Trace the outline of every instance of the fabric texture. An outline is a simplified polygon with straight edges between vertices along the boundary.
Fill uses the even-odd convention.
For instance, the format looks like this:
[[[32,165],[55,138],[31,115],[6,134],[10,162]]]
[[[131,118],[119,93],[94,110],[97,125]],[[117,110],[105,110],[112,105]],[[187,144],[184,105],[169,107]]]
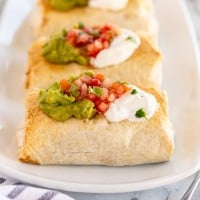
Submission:
[[[0,200],[73,200],[72,198],[62,193],[57,191],[39,188],[28,185],[24,185],[23,183],[15,181],[16,180],[9,180],[5,178],[0,177]]]

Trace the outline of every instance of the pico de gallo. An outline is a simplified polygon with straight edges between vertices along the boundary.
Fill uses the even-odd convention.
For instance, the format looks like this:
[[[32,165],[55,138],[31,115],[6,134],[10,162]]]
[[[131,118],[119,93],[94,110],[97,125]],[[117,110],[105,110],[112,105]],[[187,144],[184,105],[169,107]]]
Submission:
[[[103,50],[109,48],[114,38],[118,36],[119,32],[118,28],[108,24],[93,26],[87,26],[82,23],[80,23],[69,30],[63,30],[62,33],[57,34],[52,37],[43,45],[42,54],[44,58],[48,61],[53,63],[66,64],[72,62],[76,62],[82,65],[88,65],[90,58],[94,58]]]
[[[98,114],[104,114],[109,108],[111,104],[117,99],[130,90],[127,84],[123,82],[113,82],[102,74],[95,74],[89,71],[90,72],[85,72],[79,75],[72,75],[67,79],[63,79],[59,82],[53,84],[46,90],[40,90],[39,101],[40,107],[43,112],[52,118],[58,121],[64,121],[69,118],[74,117],[80,119],[89,119]]]

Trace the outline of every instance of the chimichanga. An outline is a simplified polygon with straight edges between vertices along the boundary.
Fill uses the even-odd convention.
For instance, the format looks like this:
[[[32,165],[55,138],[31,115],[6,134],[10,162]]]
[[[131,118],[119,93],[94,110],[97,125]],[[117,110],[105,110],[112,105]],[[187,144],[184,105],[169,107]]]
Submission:
[[[106,4],[109,6],[118,4],[112,0],[108,0],[104,1],[104,9],[94,8],[87,6],[77,7],[69,10],[63,11],[57,10],[48,5],[52,2],[60,2],[57,0],[38,0],[38,5],[37,9],[33,18],[33,22],[37,35],[41,35],[46,36],[56,32],[63,28],[68,28],[74,25],[77,21],[81,21],[90,25],[97,23],[106,23],[109,19],[109,22],[132,30],[144,37],[148,38],[153,44],[157,44],[157,22],[155,18],[154,13],[153,4],[151,0],[129,0],[127,6],[119,10],[114,10],[106,9]]]
[[[79,165],[102,165],[119,166],[161,162],[169,160],[174,148],[173,135],[171,124],[168,117],[168,109],[166,93],[153,89],[149,89],[144,91],[132,85],[131,88],[123,82],[116,82],[109,86],[104,85],[104,79],[100,73],[88,79],[88,73],[77,77],[68,79],[70,83],[65,80],[60,81],[60,86],[58,82],[46,90],[32,89],[26,97],[26,114],[25,131],[19,149],[18,159],[22,161],[30,163],[39,164]],[[78,105],[72,103],[72,110],[68,110],[61,115],[61,104],[55,104],[62,101],[58,99],[58,91],[68,100],[69,96],[74,92],[74,84],[79,85],[79,96],[76,96]],[[80,109],[80,101],[86,101],[85,98],[94,103],[92,108],[88,104]],[[143,106],[143,108],[133,112],[135,106]],[[93,85],[97,85],[96,79],[101,80],[98,87]],[[105,88],[110,92],[105,98]],[[115,101],[110,96],[110,94],[115,94]],[[119,101],[123,102],[123,108],[119,106]],[[63,109],[70,104],[62,104]],[[88,89],[89,93],[85,94],[85,87]],[[131,109],[132,115],[126,115]],[[110,105],[105,110],[105,104]],[[92,113],[94,112],[90,109],[95,109],[96,114]],[[58,89],[58,87],[62,87],[62,91]],[[137,101],[142,101],[138,105]],[[125,89],[123,94],[122,88]],[[80,86],[80,80],[82,81]]]
[[[46,87],[54,80],[58,80],[64,78],[72,73],[78,73],[92,69],[94,72],[103,73],[114,80],[124,80],[126,81],[142,87],[160,87],[162,78],[162,72],[161,61],[162,57],[159,51],[154,48],[146,39],[142,37],[140,38],[130,30],[123,29],[116,37],[116,35],[110,36],[110,28],[115,33],[110,25],[99,26],[98,33],[97,28],[93,29],[86,27],[90,32],[83,32],[83,29],[77,28],[64,33],[65,37],[56,34],[49,38],[43,37],[35,42],[29,50],[29,62],[27,71],[26,88],[30,88],[39,87],[39,88]],[[93,67],[87,63],[89,57],[80,56],[75,60],[82,64],[72,63],[65,63],[66,59],[73,57],[69,50],[69,46],[75,51],[83,52],[83,55],[92,55],[91,60],[99,67]],[[107,63],[108,65],[110,61],[111,66],[102,67],[102,63]],[[55,62],[49,62],[46,57],[51,60]],[[99,53],[98,47],[102,48]],[[106,44],[106,48],[102,47]],[[69,54],[71,56],[65,56]]]

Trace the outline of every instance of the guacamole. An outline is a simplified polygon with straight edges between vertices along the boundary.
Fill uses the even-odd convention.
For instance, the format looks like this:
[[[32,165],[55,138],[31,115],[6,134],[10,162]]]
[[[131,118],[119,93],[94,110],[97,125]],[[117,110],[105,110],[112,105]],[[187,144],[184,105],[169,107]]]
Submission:
[[[88,2],[88,0],[49,0],[49,2],[50,6],[54,8],[55,9],[62,11],[65,11],[73,8],[79,6],[87,6]]]
[[[85,99],[83,100],[77,101],[77,102],[73,104],[72,109],[73,116],[78,119],[83,119],[92,118],[96,113],[96,109],[94,107],[94,103],[91,101],[87,99]]]
[[[64,36],[62,35],[64,34],[56,34],[55,36],[51,37],[49,41],[45,44],[43,45],[42,50],[42,54],[44,58],[48,61],[52,63],[61,64],[66,64],[72,62],[76,62],[82,65],[86,65],[89,63],[89,59],[88,58],[81,55],[78,49],[74,47],[66,41]]]
[[[48,116],[56,120],[57,121],[64,121],[72,117],[74,117],[78,119],[89,119],[93,117],[96,113],[96,109],[94,108],[94,104],[92,101],[84,99],[82,100],[76,101],[75,97],[71,95],[70,96],[65,94],[64,93],[61,89],[60,84],[56,82],[50,86],[47,90],[41,90],[39,96],[39,106],[42,111]]]

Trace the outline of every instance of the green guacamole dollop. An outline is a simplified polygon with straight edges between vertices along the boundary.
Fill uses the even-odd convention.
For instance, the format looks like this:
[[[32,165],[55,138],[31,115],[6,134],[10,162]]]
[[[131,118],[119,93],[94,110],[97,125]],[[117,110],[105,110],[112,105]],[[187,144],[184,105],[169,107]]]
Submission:
[[[72,112],[74,117],[78,119],[88,119],[92,118],[95,114],[96,113],[96,109],[94,107],[94,103],[91,101],[87,99],[83,99],[85,100],[81,100],[74,103],[72,107]]]
[[[64,34],[56,34],[56,35],[51,37],[47,43],[43,45],[42,50],[42,54],[44,58],[48,61],[52,63],[59,64],[66,64],[72,62],[76,62],[82,65],[86,65],[89,63],[89,59],[88,58],[81,55],[78,49],[74,47],[66,41],[63,35]]]
[[[89,119],[93,117],[96,113],[96,109],[94,108],[94,104],[92,101],[85,99],[77,101],[76,102],[75,97],[64,94],[60,87],[59,83],[57,82],[56,82],[50,86],[47,90],[41,90],[39,94],[39,106],[42,111],[48,116],[56,120],[57,121],[64,121],[72,117],[74,117],[78,119]]]
[[[73,8],[77,6],[86,6],[88,4],[88,0],[49,0],[49,2],[50,6],[54,8],[55,9],[62,11],[65,11]]]

